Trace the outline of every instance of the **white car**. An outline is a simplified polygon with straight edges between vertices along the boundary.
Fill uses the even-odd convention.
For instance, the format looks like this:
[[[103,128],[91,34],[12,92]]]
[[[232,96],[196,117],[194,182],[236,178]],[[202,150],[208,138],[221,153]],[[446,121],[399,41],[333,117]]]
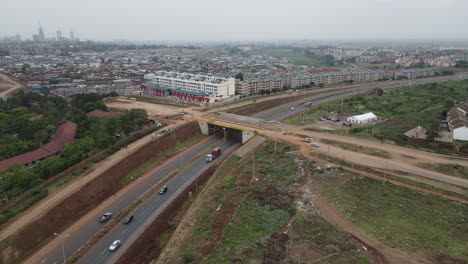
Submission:
[[[316,142],[314,142],[310,144],[312,145],[310,146],[319,147],[320,147],[320,144]]]
[[[292,107],[290,109],[291,111],[295,109],[296,108]]]
[[[312,140],[311,138],[303,138],[303,140],[301,141],[309,143],[313,141]]]
[[[114,251],[120,246],[121,242],[120,240],[116,240],[110,245],[109,249],[110,251]]]

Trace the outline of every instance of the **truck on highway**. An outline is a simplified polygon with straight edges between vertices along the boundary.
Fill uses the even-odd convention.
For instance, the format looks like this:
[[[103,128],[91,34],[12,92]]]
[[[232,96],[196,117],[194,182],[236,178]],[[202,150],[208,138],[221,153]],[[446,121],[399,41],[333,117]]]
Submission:
[[[207,162],[211,162],[212,161],[217,157],[221,155],[221,148],[219,147],[215,147],[210,154],[207,154],[206,159]]]

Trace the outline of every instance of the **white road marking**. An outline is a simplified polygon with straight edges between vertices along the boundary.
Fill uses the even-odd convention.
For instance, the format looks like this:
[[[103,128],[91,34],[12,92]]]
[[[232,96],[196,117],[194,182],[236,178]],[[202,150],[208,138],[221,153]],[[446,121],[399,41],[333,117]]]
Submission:
[[[125,229],[124,230],[122,233],[123,235],[128,229],[128,227]]]
[[[106,251],[106,249],[105,249],[98,255],[103,255]]]
[[[40,264],[44,263],[47,259],[47,258],[43,260],[40,262]]]

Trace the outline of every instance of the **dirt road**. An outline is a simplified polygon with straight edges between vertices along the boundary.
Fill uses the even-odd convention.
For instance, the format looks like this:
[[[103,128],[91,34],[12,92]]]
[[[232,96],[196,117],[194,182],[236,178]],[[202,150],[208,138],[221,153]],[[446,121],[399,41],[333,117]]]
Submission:
[[[307,177],[306,183],[306,187],[311,191],[310,202],[320,215],[335,226],[356,238],[366,245],[366,252],[370,247],[384,256],[386,262],[398,264],[402,263],[417,264],[432,263],[431,261],[415,253],[406,252],[399,249],[388,246],[369,235],[351,224],[343,215],[337,208],[321,195],[322,190],[319,181],[315,181],[312,177]]]
[[[122,149],[110,156],[94,165],[90,170],[79,176],[78,176],[76,180],[72,181],[63,187],[49,194],[49,195],[34,206],[16,217],[0,231],[0,241],[5,239],[36,219],[47,212],[48,208],[52,208],[56,204],[66,198],[75,191],[82,187],[109,168],[122,161],[129,155],[151,141],[151,135],[149,135],[131,144],[126,148]],[[172,129],[179,124],[175,124],[168,126]]]
[[[427,178],[433,179],[454,185],[464,187],[468,187],[468,180],[447,175],[420,168],[414,165],[417,163],[441,163],[458,164],[468,166],[468,160],[466,159],[414,150],[392,145],[378,143],[362,139],[330,134],[308,131],[292,126],[285,125],[280,127],[280,130],[272,130],[261,128],[251,124],[247,125],[236,122],[217,119],[217,123],[221,124],[232,125],[249,130],[255,130],[269,137],[289,142],[294,142],[294,144],[307,144],[302,142],[301,143],[299,138],[290,134],[299,134],[315,139],[313,140],[324,139],[328,139],[383,150],[391,154],[391,159],[385,159],[366,154],[349,151],[336,147],[323,144],[316,150],[322,153],[359,164],[375,168],[384,169],[397,170]]]
[[[17,90],[25,88],[24,87],[24,86],[11,79],[10,77],[4,74],[0,73],[0,84],[6,88],[4,90],[0,92],[0,98],[5,99],[9,96],[7,95],[9,95]]]

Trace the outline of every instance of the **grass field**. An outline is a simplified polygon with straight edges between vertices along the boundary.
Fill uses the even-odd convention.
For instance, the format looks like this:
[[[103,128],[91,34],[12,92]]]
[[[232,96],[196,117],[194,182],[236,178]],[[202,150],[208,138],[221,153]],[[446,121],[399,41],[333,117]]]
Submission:
[[[268,55],[274,57],[287,59],[288,60],[292,63],[300,66],[323,67],[328,67],[320,61],[319,60],[308,57],[306,57],[304,53],[299,51],[297,51],[290,49],[269,49],[267,50],[262,50],[253,52],[253,54],[260,55]]]
[[[446,255],[463,260],[468,262],[468,206],[459,204],[390,184],[384,184],[365,178],[357,178],[344,182],[331,183],[329,180],[325,193],[351,222],[373,236],[387,244],[405,250],[416,251],[427,254],[439,252]]]
[[[464,166],[453,164],[437,164],[421,163],[423,164],[418,164],[419,167],[435,171],[449,175],[451,175],[457,177],[468,179],[468,168]]]
[[[343,109],[343,114],[348,115],[354,115],[372,112],[378,116],[382,121],[375,124],[373,138],[380,140],[390,140],[399,144],[407,144],[407,139],[404,135],[405,132],[419,125],[427,129],[436,125],[438,120],[441,119],[442,113],[449,110],[453,103],[460,101],[468,97],[468,81],[452,81],[436,84],[420,85],[387,90],[382,96],[372,95],[363,95],[350,98],[344,100]],[[341,102],[334,102],[311,109],[305,119],[305,125],[315,123],[318,116],[329,115],[331,112],[338,113],[341,107]],[[368,138],[372,138],[372,125],[367,126],[356,126],[351,129],[339,130],[332,132]],[[302,114],[285,121],[291,124],[302,125]]]
[[[338,231],[334,227],[319,216],[312,213],[296,213],[293,201],[289,194],[290,188],[298,181],[295,150],[289,145],[278,143],[276,155],[273,142],[269,142],[261,146],[261,150],[255,152],[255,166],[256,176],[263,179],[259,184],[241,187],[239,181],[240,175],[251,177],[252,169],[252,153],[248,154],[242,162],[236,157],[230,158],[220,169],[213,184],[216,191],[215,195],[210,196],[198,213],[196,222],[189,239],[185,241],[181,255],[181,259],[186,263],[196,262],[209,263],[261,263],[268,252],[277,252],[285,257],[292,251],[301,253],[303,248],[314,251],[313,259],[317,259],[333,254],[325,263],[367,263],[366,257],[357,251],[350,238]],[[223,205],[234,196],[244,195],[229,221],[223,230],[222,237],[208,256],[202,261],[196,257],[197,253],[204,250],[203,244],[217,236],[211,232],[218,221],[215,220],[218,203]],[[287,222],[291,222],[291,231],[289,237],[281,243],[273,239],[274,235],[281,234],[287,227]],[[286,247],[278,252],[278,248],[270,248],[270,243]],[[304,259],[295,259],[300,263],[304,263]]]

